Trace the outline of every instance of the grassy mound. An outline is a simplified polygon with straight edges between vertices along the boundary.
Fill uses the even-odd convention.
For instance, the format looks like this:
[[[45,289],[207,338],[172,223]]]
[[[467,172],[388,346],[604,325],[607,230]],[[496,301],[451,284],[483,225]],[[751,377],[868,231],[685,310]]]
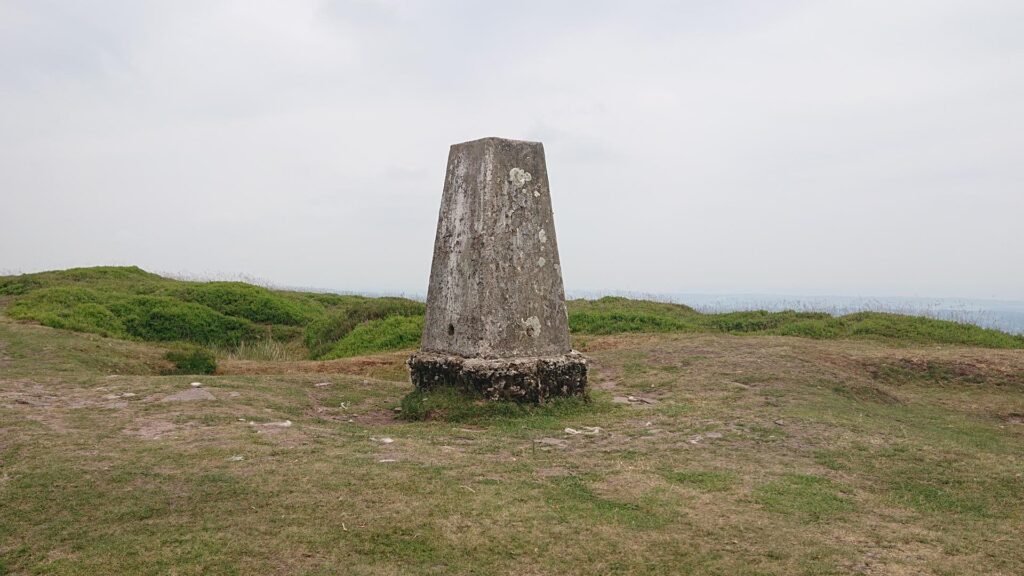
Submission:
[[[704,314],[683,305],[634,300],[617,297],[606,297],[596,300],[573,300],[568,303],[570,331],[577,334],[608,334],[632,332],[701,332],[795,336],[819,339],[862,338],[896,343],[969,345],[993,348],[1024,348],[1024,337],[968,324],[916,316],[875,312],[862,312],[836,317],[826,313],[786,311],[772,312],[760,310]]]
[[[422,332],[424,318],[420,316],[392,316],[382,319],[369,321],[358,325],[339,340],[329,353],[324,356],[325,359],[331,359],[361,355],[381,351],[396,350],[415,347],[419,345]]]
[[[307,300],[294,298],[260,287],[238,282],[212,282],[192,285],[183,290],[182,298],[187,301],[201,304],[227,315],[243,318],[257,323],[299,326],[306,324],[323,312],[323,307]]]
[[[216,345],[234,345],[241,341],[257,337],[252,324],[246,320],[223,315],[207,307],[162,296],[134,296],[105,293],[91,289],[71,286],[39,289],[16,301],[7,311],[12,318],[34,320],[51,327],[93,333],[116,338],[166,342],[185,341]]]
[[[228,346],[256,338],[254,327],[248,320],[224,315],[207,307],[162,296],[137,296],[113,304],[109,307],[123,322],[126,330],[130,335],[142,340],[167,342],[184,341],[215,345]]]
[[[16,319],[36,321],[46,326],[119,338],[128,338],[129,335],[123,323],[106,305],[110,299],[91,289],[70,286],[39,289],[13,303],[7,310],[8,315]],[[19,283],[6,286],[17,286],[19,290],[31,284]]]
[[[597,300],[573,300],[568,303],[570,330],[575,333],[588,334],[610,334],[632,332],[653,332],[698,331],[701,314],[689,307],[684,305],[635,300],[619,297],[604,297]]]
[[[372,352],[398,346],[417,345],[419,334],[412,339],[409,327],[422,322],[423,303],[403,298],[378,298],[272,290],[239,282],[187,282],[159,276],[134,267],[97,267],[54,271],[0,278],[0,296],[10,297],[6,312],[11,318],[38,322],[47,326],[122,339],[200,344],[231,355],[271,346],[270,341],[280,343],[289,350],[299,350],[301,356],[321,357],[337,348],[344,354]],[[411,323],[368,326],[346,341],[348,334],[363,324],[392,316],[419,317]],[[395,341],[387,332],[398,327],[399,338]]]
[[[380,298],[376,299],[364,298],[359,300],[351,300],[334,311],[311,322],[305,329],[304,340],[312,358],[323,358],[332,353],[341,340],[361,324],[394,316],[412,317],[424,315],[425,308],[422,303],[400,298]],[[412,345],[418,345],[420,335],[418,335]]]

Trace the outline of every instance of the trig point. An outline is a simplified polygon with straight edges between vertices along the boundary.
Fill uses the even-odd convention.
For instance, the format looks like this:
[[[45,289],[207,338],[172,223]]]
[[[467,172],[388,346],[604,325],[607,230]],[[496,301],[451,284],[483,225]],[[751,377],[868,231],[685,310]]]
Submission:
[[[538,402],[550,397],[586,394],[586,359],[570,347],[566,307],[542,143],[488,138],[451,146],[435,241],[421,350],[409,359],[412,383],[423,390],[445,385],[479,392],[489,399],[511,399]]]

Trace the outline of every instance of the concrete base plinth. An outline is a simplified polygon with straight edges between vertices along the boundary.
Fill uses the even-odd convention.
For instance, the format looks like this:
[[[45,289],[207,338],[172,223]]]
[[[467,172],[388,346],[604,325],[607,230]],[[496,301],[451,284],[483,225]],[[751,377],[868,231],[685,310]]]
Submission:
[[[579,352],[572,351],[564,355],[545,357],[507,358],[490,359],[480,358],[466,358],[454,355],[420,352],[413,355],[408,361],[413,384],[418,388],[424,390],[447,386],[481,394],[487,399],[541,402],[550,397],[586,396],[587,371],[586,360]]]

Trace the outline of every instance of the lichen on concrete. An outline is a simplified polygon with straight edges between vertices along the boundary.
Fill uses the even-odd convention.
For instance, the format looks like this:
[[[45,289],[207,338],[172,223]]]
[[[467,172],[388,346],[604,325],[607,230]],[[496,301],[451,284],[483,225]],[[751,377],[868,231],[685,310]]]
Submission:
[[[552,357],[512,358],[489,359],[479,358],[463,358],[455,355],[420,352],[408,360],[413,383],[418,389],[429,390],[441,387],[450,387],[481,395],[486,399],[540,402],[553,397],[574,396],[586,396],[587,372],[586,358],[576,351]]]

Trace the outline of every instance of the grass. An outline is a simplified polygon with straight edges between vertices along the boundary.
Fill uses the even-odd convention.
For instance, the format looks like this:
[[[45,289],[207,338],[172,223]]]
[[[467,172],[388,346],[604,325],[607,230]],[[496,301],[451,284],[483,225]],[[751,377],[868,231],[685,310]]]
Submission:
[[[174,368],[166,373],[175,374],[211,374],[216,371],[217,365],[215,356],[207,350],[194,346],[181,345],[167,352],[164,358],[173,364]]]
[[[731,472],[725,471],[691,470],[666,471],[663,475],[669,481],[697,489],[704,492],[724,492],[730,490],[736,483],[736,475]]]
[[[383,319],[371,320],[359,324],[341,338],[323,358],[327,359],[342,358],[383,351],[413,348],[418,346],[423,329],[423,316],[391,316]]]
[[[401,419],[410,421],[425,420],[478,423],[483,422],[513,422],[518,426],[533,428],[556,427],[562,419],[576,415],[600,413],[611,408],[604,404],[596,404],[580,398],[555,398],[542,405],[534,405],[510,401],[486,401],[479,397],[474,397],[465,392],[446,387],[442,387],[431,391],[414,390],[401,399]]]
[[[780,478],[760,486],[754,492],[754,498],[764,509],[775,513],[791,515],[810,522],[818,522],[836,518],[854,508],[849,499],[841,495],[838,486],[832,481],[824,477],[804,474],[785,474]]]
[[[378,298],[272,290],[239,282],[188,282],[165,278],[134,267],[98,267],[0,277],[0,296],[10,302],[5,313],[15,319],[113,338],[165,342],[189,342],[208,346],[222,355],[268,359],[271,351],[287,352],[287,358],[334,359],[381,351],[418,347],[425,305],[405,298]],[[863,312],[836,317],[824,313],[752,311],[704,314],[684,305],[611,297],[568,301],[569,327],[576,337],[630,333],[714,333],[792,336],[822,340],[865,339],[901,345],[916,344],[964,345],[1014,349],[1024,348],[1024,337],[945,320],[885,313]],[[281,346],[259,344],[268,341],[279,342]]]
[[[411,393],[401,354],[392,353],[319,362],[283,359],[271,350],[238,347],[246,362],[221,357],[217,375],[167,375],[166,345],[49,328],[0,316],[0,566],[10,574],[514,574],[759,575],[882,574],[1024,574],[1024,550],[1018,544],[1024,516],[1024,426],[1009,416],[1024,413],[1024,394],[1015,384],[1024,372],[1021,351],[866,339],[821,339],[709,332],[588,335],[593,401],[563,400],[539,406],[481,402],[443,390]],[[214,400],[165,401],[198,380]],[[170,297],[168,292],[134,293],[123,275],[111,274],[125,297]],[[616,403],[613,399],[632,395],[648,402]],[[329,311],[339,306],[326,298],[313,300]],[[15,299],[53,287],[33,285]],[[249,344],[294,345],[265,338]],[[103,292],[88,281],[77,288]]]
[[[575,300],[569,302],[569,321],[571,331],[576,334],[610,334],[636,332],[712,332],[721,333],[796,336],[817,339],[870,339],[892,343],[935,344],[956,344],[997,348],[1024,349],[1024,337],[967,324],[915,316],[876,312],[860,312],[837,317],[822,312],[768,311],[749,311],[718,313],[700,313],[685,305],[634,300],[618,297],[605,297],[597,300]]]
[[[238,282],[211,282],[186,286],[181,292],[181,298],[186,301],[201,304],[226,315],[242,318],[257,323],[302,326],[323,313],[324,309],[319,303],[284,293],[279,293],[260,287]]]

